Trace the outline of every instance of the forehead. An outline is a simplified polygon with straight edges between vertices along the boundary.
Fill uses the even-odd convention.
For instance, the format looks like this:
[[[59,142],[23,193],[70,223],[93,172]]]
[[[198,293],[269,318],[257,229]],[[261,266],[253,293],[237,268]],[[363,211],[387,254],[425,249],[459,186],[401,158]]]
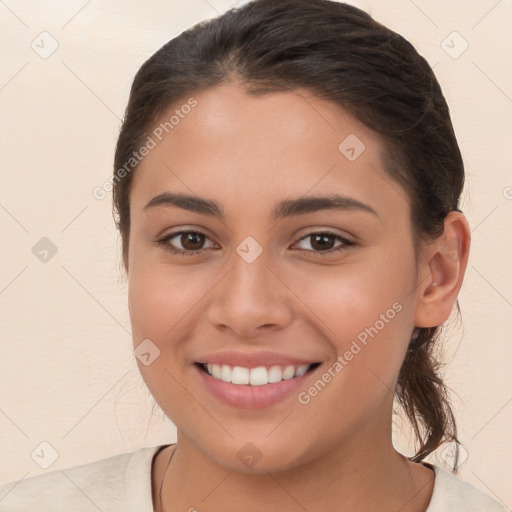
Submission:
[[[384,147],[380,137],[339,106],[319,99],[307,90],[276,92],[255,96],[247,94],[241,85],[227,84],[186,97],[163,114],[151,133],[156,145],[142,160],[136,171],[130,200],[134,209],[141,210],[152,197],[166,190],[215,198],[218,202],[241,206],[250,204],[255,209],[270,209],[272,204],[285,197],[294,197],[327,192],[347,195],[366,203],[382,204],[388,201],[404,201],[406,195],[384,170],[381,157]],[[190,104],[190,97],[196,102],[194,107],[181,109],[180,105]]]

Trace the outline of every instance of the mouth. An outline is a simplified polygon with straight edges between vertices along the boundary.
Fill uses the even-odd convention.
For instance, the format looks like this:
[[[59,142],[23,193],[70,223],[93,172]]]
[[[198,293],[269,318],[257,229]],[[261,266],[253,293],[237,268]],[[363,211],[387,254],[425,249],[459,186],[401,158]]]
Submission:
[[[196,365],[201,371],[214,379],[238,386],[263,386],[271,384],[276,384],[285,381],[299,378],[315,370],[321,363],[319,362],[301,365],[280,365],[260,366],[252,368],[241,366],[233,366],[225,364],[220,364],[204,363],[197,362]]]
[[[307,388],[324,365],[325,360],[319,361],[320,357],[310,352],[309,356],[294,354],[292,349],[287,352],[275,350],[254,349],[249,351],[240,347],[226,349],[197,355],[190,366],[194,369],[191,376],[203,396],[212,398],[213,403],[238,409],[263,409],[283,403],[289,406],[297,399],[301,389]]]

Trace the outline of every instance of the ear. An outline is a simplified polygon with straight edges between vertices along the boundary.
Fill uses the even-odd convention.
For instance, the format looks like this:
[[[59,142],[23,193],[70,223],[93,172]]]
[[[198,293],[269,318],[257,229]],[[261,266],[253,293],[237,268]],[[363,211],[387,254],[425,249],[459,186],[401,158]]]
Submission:
[[[471,239],[469,225],[463,213],[452,211],[445,217],[443,234],[424,248],[420,257],[416,298],[415,327],[435,327],[447,320],[450,315],[462,284],[469,256],[470,240]]]

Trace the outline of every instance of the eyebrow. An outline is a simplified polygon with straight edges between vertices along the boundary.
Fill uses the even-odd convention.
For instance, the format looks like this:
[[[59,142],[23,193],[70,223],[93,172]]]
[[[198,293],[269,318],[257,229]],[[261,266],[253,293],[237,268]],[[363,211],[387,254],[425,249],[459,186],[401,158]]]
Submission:
[[[378,214],[372,207],[357,200],[343,195],[330,195],[328,196],[322,196],[302,197],[294,199],[287,199],[280,202],[276,205],[272,212],[272,219],[277,220],[287,217],[325,210],[360,211],[370,213],[379,218]],[[225,221],[226,215],[221,205],[215,201],[194,196],[178,193],[164,192],[152,198],[146,205],[143,210],[146,211],[152,208],[163,206],[173,206],[197,213],[212,216]]]

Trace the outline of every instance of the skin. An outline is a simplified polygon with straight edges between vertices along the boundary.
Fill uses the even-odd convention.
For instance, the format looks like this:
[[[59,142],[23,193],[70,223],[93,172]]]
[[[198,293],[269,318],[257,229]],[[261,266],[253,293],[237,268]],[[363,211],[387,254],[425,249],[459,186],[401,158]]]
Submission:
[[[196,94],[197,105],[138,165],[130,195],[131,229],[127,265],[129,285],[129,307],[135,348],[143,339],[151,339],[161,353],[148,367],[138,361],[140,372],[158,404],[178,428],[178,445],[165,476],[161,504],[157,495],[174,445],[160,452],[154,461],[152,476],[155,510],[260,511],[425,511],[431,498],[434,476],[429,468],[409,461],[395,450],[391,441],[393,389],[414,328],[440,325],[449,317],[461,286],[468,259],[470,239],[468,222],[460,212],[449,212],[442,237],[423,248],[416,273],[407,193],[385,173],[381,159],[383,144],[377,135],[338,106],[322,101],[305,90],[250,96],[234,82]],[[357,335],[373,324],[396,302],[403,307],[333,379],[306,406],[298,402],[296,394],[279,403],[257,411],[239,409],[217,401],[201,384],[193,364],[199,354],[228,348],[250,351],[269,349],[322,362],[325,370],[350,348]],[[358,210],[324,210],[274,221],[269,215],[274,205],[284,199],[335,193],[346,195],[371,206],[379,216]],[[169,205],[143,210],[150,199],[164,191],[185,193],[217,201],[227,213],[224,221]],[[170,253],[154,242],[181,228],[195,229],[207,235],[191,246],[180,235],[167,242],[179,248],[206,248],[202,254],[187,256]],[[300,238],[326,229],[358,243],[327,255],[311,238]],[[365,151],[354,161],[349,161],[337,147],[351,133],[365,143]],[[250,265],[235,250],[250,235],[264,250]],[[262,458],[249,468],[236,455],[247,442],[255,444]],[[327,248],[341,245],[333,236]],[[459,246],[457,257],[446,248]]]

